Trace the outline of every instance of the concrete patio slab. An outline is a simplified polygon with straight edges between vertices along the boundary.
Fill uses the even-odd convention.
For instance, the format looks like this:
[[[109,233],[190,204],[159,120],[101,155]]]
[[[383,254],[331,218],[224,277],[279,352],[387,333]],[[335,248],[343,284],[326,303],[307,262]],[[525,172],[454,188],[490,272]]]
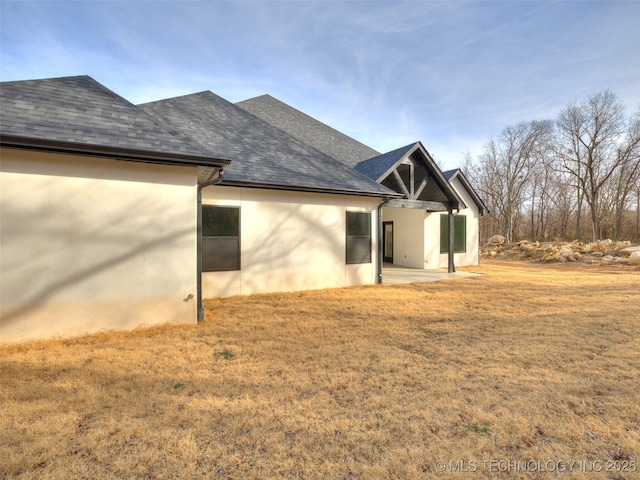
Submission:
[[[441,281],[441,280],[479,276],[481,274],[460,271],[453,273],[448,273],[446,269],[429,269],[429,270],[409,268],[390,264],[384,264],[382,274],[382,284],[390,285],[397,284],[402,284],[418,282]]]

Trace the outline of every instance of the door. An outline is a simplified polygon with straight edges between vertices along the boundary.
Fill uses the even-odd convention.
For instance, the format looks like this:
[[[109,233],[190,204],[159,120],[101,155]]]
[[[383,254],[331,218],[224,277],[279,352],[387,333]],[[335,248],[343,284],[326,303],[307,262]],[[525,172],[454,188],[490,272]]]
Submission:
[[[393,263],[393,222],[383,222],[383,262]]]

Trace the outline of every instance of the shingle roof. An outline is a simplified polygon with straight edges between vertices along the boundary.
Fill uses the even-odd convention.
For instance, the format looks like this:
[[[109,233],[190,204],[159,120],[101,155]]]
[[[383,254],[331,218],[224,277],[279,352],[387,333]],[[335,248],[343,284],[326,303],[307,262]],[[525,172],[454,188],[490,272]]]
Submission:
[[[338,131],[300,111],[268,95],[264,95],[239,102],[236,105],[268,123],[335,159],[351,167],[364,160],[380,155],[377,151]]]
[[[277,187],[360,194],[365,193],[381,196],[397,196],[396,193],[360,174],[343,164],[209,91],[145,104],[138,106],[173,134],[211,155],[232,159],[232,164],[226,169],[223,184],[249,184]]]
[[[375,181],[381,181],[384,174],[412,149],[415,147],[416,143],[414,143],[377,156],[358,163],[354,168],[361,173]]]
[[[358,172],[377,182],[382,182],[387,173],[401,160],[413,150],[424,151],[425,161],[430,162],[430,166],[434,171],[433,179],[424,191],[436,200],[461,202],[460,198],[444,178],[440,176],[440,171],[419,141],[401,148],[382,154],[292,107],[268,95],[263,95],[235,104],[240,107],[307,144],[351,167]]]
[[[189,163],[202,161],[203,166],[219,162],[197,148],[172,135],[132,104],[86,75],[51,79],[3,82],[0,89],[0,132],[6,145],[10,138],[36,142],[40,145],[64,145],[86,150],[96,146],[100,152],[107,152],[110,148],[119,151],[142,152],[149,157],[160,155],[166,160],[176,155]]]

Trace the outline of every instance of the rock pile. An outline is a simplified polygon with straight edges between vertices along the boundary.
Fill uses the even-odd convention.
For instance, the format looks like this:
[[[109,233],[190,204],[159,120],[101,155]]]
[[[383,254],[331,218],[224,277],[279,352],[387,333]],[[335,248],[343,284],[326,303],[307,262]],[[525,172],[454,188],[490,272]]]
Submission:
[[[619,241],[615,242],[609,239],[588,243],[583,243],[579,241],[567,242],[532,242],[525,240],[514,243],[505,244],[505,237],[497,234],[488,239],[487,243],[480,249],[480,255],[505,259],[536,261],[545,263],[576,262],[593,265],[619,265],[640,266],[640,245],[633,245],[628,241]]]

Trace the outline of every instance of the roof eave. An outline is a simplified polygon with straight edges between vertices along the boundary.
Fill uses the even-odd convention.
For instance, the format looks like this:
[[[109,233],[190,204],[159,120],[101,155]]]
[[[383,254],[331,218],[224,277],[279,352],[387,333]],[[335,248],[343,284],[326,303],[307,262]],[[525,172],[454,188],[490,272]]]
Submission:
[[[231,160],[194,155],[177,153],[160,152],[149,150],[131,149],[127,148],[88,144],[82,144],[74,142],[56,141],[28,137],[24,137],[2,134],[0,138],[0,146],[8,148],[25,149],[53,153],[84,155],[121,160],[147,163],[186,166],[207,166],[224,168],[230,164]]]
[[[390,190],[387,192],[376,192],[360,190],[353,190],[333,188],[312,187],[306,186],[269,183],[260,183],[244,181],[224,179],[220,185],[223,186],[255,188],[275,190],[294,191],[314,193],[339,194],[345,195],[384,198],[402,198],[402,194]]]

